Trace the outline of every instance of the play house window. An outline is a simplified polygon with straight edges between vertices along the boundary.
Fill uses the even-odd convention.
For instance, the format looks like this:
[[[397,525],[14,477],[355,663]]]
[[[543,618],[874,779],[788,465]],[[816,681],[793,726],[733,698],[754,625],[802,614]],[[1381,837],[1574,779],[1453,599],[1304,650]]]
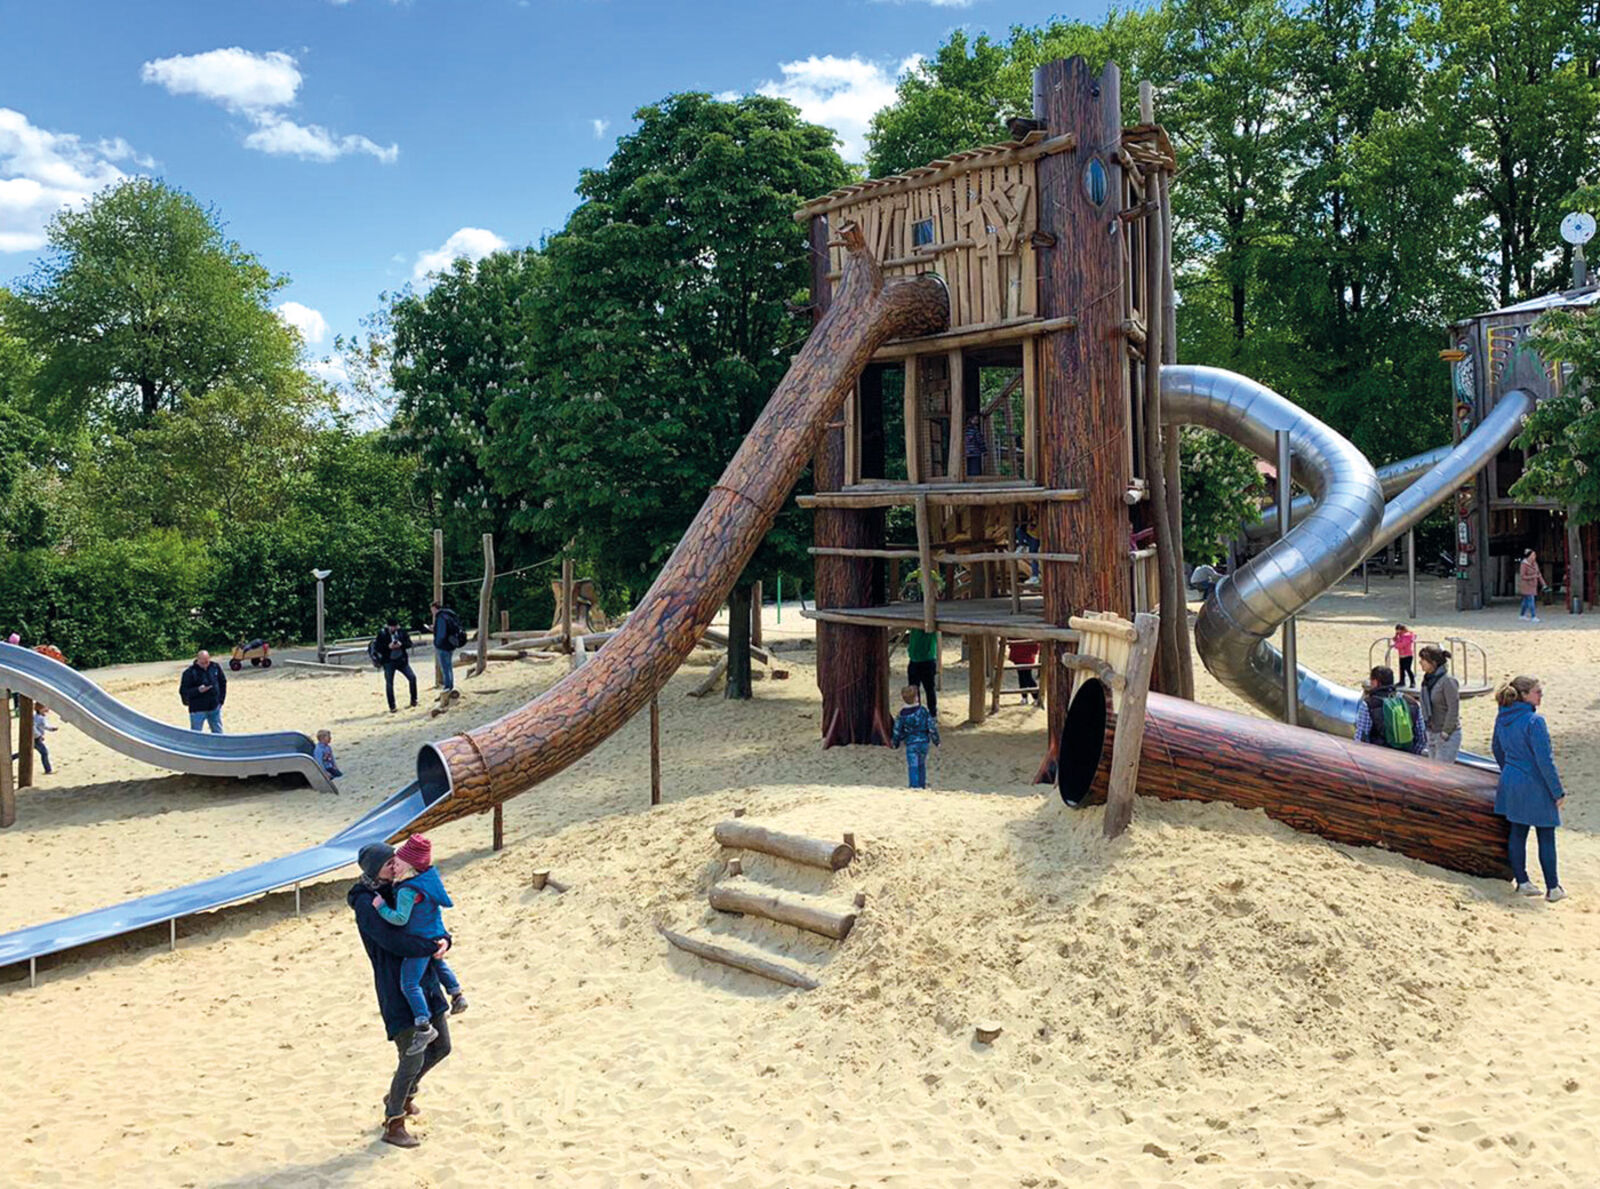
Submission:
[[[918,247],[934,243],[934,220],[930,218],[915,222],[913,226],[913,246]]]
[[[1085,167],[1084,176],[1085,189],[1092,203],[1097,206],[1103,205],[1107,197],[1109,180],[1105,164],[1096,156],[1090,160]]]

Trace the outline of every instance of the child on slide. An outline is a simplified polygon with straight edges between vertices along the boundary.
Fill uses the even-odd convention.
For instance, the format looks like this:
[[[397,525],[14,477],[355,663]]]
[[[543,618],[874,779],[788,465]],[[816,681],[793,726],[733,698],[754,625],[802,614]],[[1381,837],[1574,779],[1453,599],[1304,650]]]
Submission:
[[[395,907],[388,907],[382,896],[373,896],[373,908],[389,923],[404,927],[407,932],[431,940],[444,937],[441,908],[454,906],[431,862],[431,841],[419,835],[412,835],[396,851]],[[450,1015],[462,1014],[469,1007],[459,982],[450,966],[443,960],[430,957],[402,958],[400,979],[402,991],[413,1011],[415,1031],[406,1055],[422,1052],[439,1034],[432,1024],[426,998],[420,984],[430,962],[435,962],[441,984],[451,999]]]

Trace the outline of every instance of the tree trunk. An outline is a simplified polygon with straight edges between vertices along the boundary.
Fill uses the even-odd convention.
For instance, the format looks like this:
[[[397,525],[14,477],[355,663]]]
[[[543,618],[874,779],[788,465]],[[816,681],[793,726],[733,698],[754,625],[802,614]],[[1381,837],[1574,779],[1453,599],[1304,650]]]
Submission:
[[[727,677],[724,696],[728,699],[748,700],[752,698],[750,638],[750,625],[752,594],[751,584],[741,581],[734,586],[729,598],[729,628]]]
[[[813,332],[646,595],[603,651],[530,703],[485,726],[425,746],[418,758],[418,783],[431,810],[409,828],[419,832],[493,807],[569,766],[615,732],[656,694],[693,648],[725,601],[813,456],[829,423],[838,418],[848,391],[878,348],[891,338],[934,334],[948,325],[948,294],[938,278],[884,278],[859,229],[846,223],[838,232],[849,250],[836,300]]]

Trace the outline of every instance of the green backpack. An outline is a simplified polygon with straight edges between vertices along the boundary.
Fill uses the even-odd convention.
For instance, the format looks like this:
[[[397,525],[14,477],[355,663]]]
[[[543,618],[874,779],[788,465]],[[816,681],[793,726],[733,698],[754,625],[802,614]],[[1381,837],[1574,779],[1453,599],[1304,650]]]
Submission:
[[[1414,741],[1414,736],[1410,712],[1405,697],[1396,695],[1382,699],[1382,712],[1385,743],[1389,748],[1410,749]]]

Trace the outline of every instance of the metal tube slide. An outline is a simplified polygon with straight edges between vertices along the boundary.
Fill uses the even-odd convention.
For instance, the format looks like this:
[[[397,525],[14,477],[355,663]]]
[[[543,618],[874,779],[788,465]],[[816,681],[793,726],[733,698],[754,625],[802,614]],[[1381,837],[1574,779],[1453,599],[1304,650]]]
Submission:
[[[1196,647],[1206,668],[1227,687],[1275,718],[1283,718],[1282,657],[1269,640],[1281,624],[1335,584],[1371,552],[1411,528],[1459,488],[1514,438],[1534,399],[1524,388],[1503,395],[1493,411],[1469,436],[1441,456],[1386,507],[1375,471],[1353,445],[1281,396],[1244,377],[1216,368],[1174,366],[1162,369],[1162,419],[1170,424],[1198,424],[1225,434],[1262,457],[1269,457],[1276,429],[1291,429],[1295,457],[1294,480],[1309,491],[1315,506],[1288,535],[1223,579],[1203,606],[1195,626]],[[1299,667],[1300,724],[1340,736],[1353,734],[1360,693]]]
[[[0,687],[10,688],[46,706],[99,743],[153,766],[197,775],[241,777],[290,773],[302,775],[312,787],[331,792],[338,791],[313,756],[313,740],[297,732],[250,734],[205,734],[145,716],[112,696],[78,672],[52,658],[26,648],[0,642]]]
[[[1385,500],[1391,500],[1410,486],[1450,454],[1453,448],[1446,444],[1376,468],[1376,474]],[[1245,527],[1245,536],[1252,541],[1268,540],[1278,535],[1276,504],[1262,508],[1260,520]],[[1298,523],[1315,505],[1315,500],[1310,495],[1301,495],[1291,502],[1291,525]]]

